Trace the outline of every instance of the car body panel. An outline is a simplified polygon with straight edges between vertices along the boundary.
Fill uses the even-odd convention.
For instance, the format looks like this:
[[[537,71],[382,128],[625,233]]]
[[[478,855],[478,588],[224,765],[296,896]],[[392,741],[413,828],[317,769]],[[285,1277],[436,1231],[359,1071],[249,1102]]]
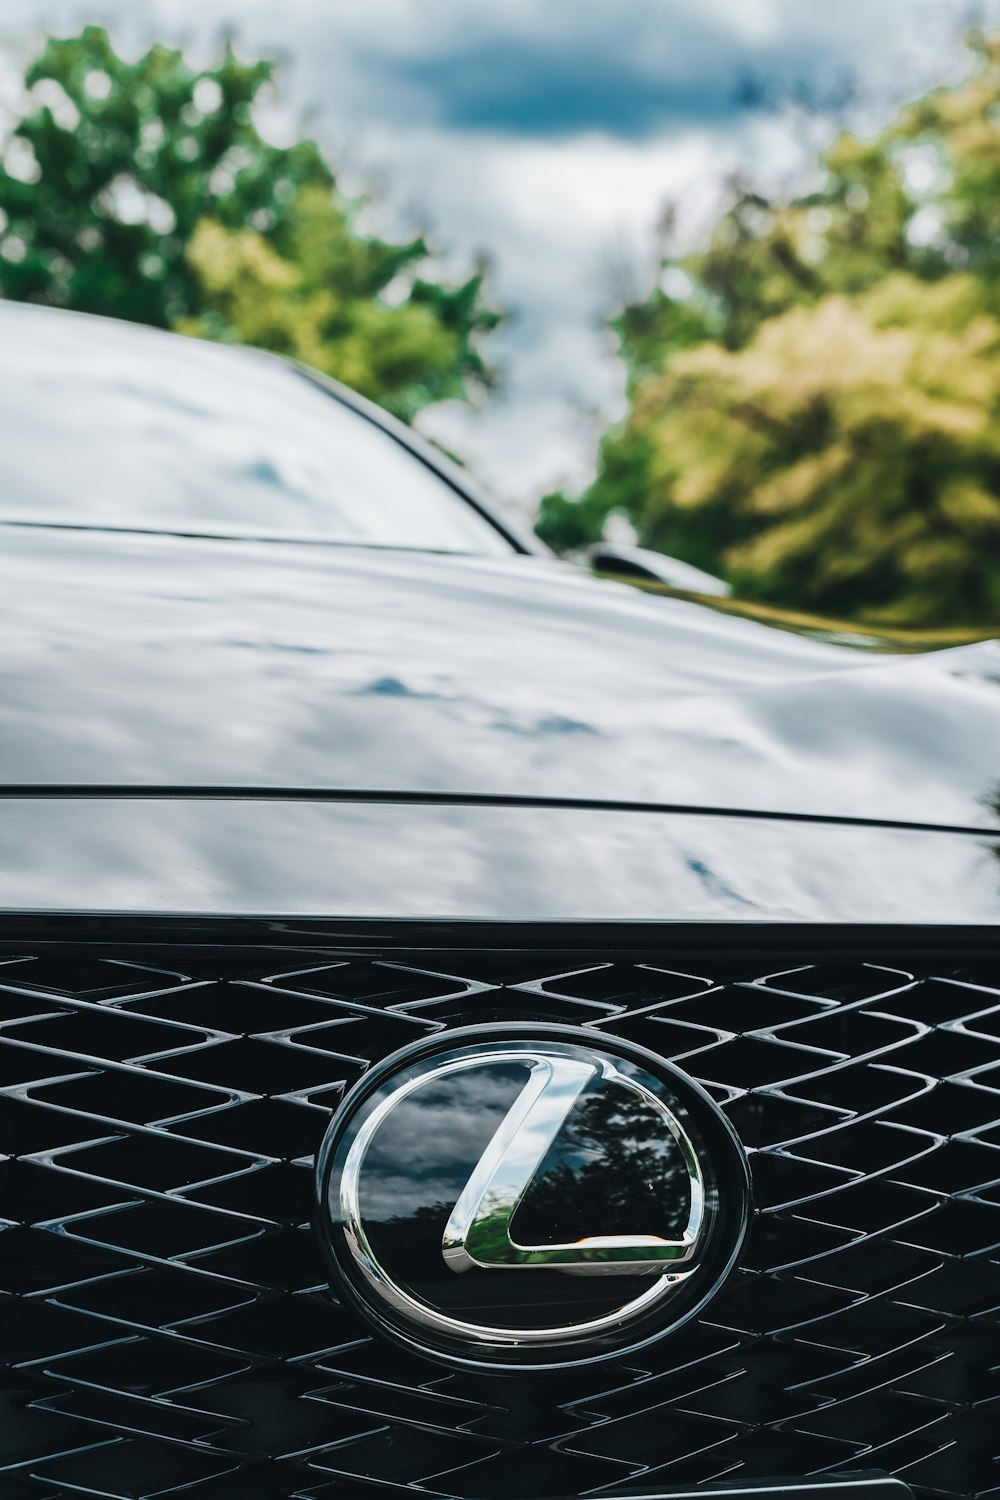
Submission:
[[[595,923],[795,923],[988,926],[1000,924],[1000,837],[750,817],[583,809],[298,798],[51,795],[0,799],[0,911],[99,914],[485,921],[519,924]]]
[[[652,596],[540,558],[481,559],[381,549],[3,525],[0,570],[4,644],[0,657],[0,785],[331,789],[616,801],[996,829],[1000,826],[1000,645],[992,642],[920,656],[878,655],[801,637],[715,612],[695,602]]]

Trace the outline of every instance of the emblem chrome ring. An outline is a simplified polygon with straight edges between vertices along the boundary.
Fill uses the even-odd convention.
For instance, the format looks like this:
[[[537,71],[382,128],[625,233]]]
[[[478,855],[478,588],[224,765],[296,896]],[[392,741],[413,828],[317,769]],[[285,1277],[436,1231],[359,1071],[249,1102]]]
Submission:
[[[751,1199],[745,1152],[725,1118],[705,1090],[654,1054],[595,1032],[559,1026],[504,1023],[445,1032],[395,1053],[370,1071],[341,1103],[317,1162],[318,1227],[339,1287],[384,1332],[420,1351],[455,1364],[504,1369],[587,1363],[644,1345],[694,1316],[717,1291],[737,1260],[747,1232]],[[640,1114],[687,1183],[683,1213],[671,1233],[621,1232],[522,1244],[513,1223],[550,1151],[558,1147],[578,1103],[613,1097]],[[370,1223],[365,1208],[366,1181],[383,1139],[425,1099],[433,1099],[437,1134],[426,1145],[429,1158],[450,1139],[447,1123],[448,1092],[502,1077],[511,1097],[491,1126],[485,1149],[476,1149],[452,1183],[450,1208],[439,1228],[436,1281],[415,1285],[407,1260],[385,1255],[386,1211]],[[517,1305],[544,1285],[581,1278],[555,1305],[577,1298],[579,1308],[556,1324],[543,1316],[487,1321],[440,1296],[461,1299],[467,1272],[492,1311],[504,1298]],[[455,1126],[460,1131],[463,1105],[457,1104]],[[412,1154],[412,1132],[403,1145]]]

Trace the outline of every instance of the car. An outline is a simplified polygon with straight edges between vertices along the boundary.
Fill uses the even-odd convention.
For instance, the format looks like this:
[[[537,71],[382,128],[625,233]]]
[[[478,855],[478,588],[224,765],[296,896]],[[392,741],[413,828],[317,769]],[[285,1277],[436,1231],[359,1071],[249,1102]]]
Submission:
[[[641,590],[557,560],[504,522],[437,450],[356,396],[278,357],[47,308],[6,304],[0,313],[0,1291],[3,1307],[0,1496],[207,1500],[429,1495],[459,1500],[689,1494],[879,1497],[984,1495],[997,1484],[997,1312],[1000,1290],[1000,647],[989,641],[918,653],[775,627],[707,599]]]

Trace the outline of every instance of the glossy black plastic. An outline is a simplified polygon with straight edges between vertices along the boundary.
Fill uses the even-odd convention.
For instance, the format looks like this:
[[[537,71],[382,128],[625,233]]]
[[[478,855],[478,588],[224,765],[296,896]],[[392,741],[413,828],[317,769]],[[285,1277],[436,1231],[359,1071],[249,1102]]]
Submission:
[[[865,1474],[859,1473],[839,1475],[833,1474],[812,1479],[773,1478],[749,1484],[733,1481],[723,1484],[661,1490],[641,1490],[631,1492],[636,1500],[764,1500],[912,1500],[912,1491],[902,1480],[875,1471]]]
[[[203,922],[198,929],[103,921],[0,925],[0,1318],[2,1325],[0,1492],[6,1500],[83,1493],[145,1498],[185,1486],[192,1499],[442,1493],[463,1500],[683,1492],[728,1478],[753,1491],[775,1476],[851,1471],[840,1500],[875,1466],[949,1500],[990,1492],[996,1468],[997,1143],[1000,1138],[1000,945],[975,937],[867,933],[768,929],[678,932],[619,949],[608,931],[559,947],[568,934],[503,935],[411,928],[405,949],[386,932],[298,930]],[[311,1218],[312,1163],[345,1090],[407,1040],[502,1023],[580,1026],[602,1044],[638,1044],[704,1082],[750,1152],[757,1210],[748,1250],[718,1300],[669,1339],[592,1367],[509,1376],[450,1369],[391,1344],[332,1289]]]
[[[900,1480],[875,1471],[869,1474],[828,1475],[812,1480],[781,1479],[761,1480],[754,1484],[743,1484],[738,1481],[720,1485],[701,1486],[696,1489],[676,1489],[632,1492],[638,1500],[688,1500],[750,1500],[912,1500],[912,1491]]]

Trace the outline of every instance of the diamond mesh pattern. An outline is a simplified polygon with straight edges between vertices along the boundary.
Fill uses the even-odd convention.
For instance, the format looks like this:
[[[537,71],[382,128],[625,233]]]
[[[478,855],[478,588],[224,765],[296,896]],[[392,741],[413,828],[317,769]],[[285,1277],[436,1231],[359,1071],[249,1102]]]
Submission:
[[[345,954],[49,945],[0,954],[0,1495],[127,1499],[181,1494],[194,1500],[325,1500],[368,1493],[479,1497],[614,1494],[724,1479],[874,1467],[902,1475],[920,1494],[1000,1495],[1000,961],[940,959],[918,971],[900,959],[842,963],[714,956],[643,959],[490,952],[356,958]],[[381,1343],[330,1291],[311,1224],[312,1161],[340,1096],[371,1061],[436,1028],[529,1016],[581,1025],[643,1044],[705,1084],[730,1116],[750,1153],[759,1212],[744,1265],[705,1317],[641,1356],[548,1377],[494,1378],[455,1374]]]

